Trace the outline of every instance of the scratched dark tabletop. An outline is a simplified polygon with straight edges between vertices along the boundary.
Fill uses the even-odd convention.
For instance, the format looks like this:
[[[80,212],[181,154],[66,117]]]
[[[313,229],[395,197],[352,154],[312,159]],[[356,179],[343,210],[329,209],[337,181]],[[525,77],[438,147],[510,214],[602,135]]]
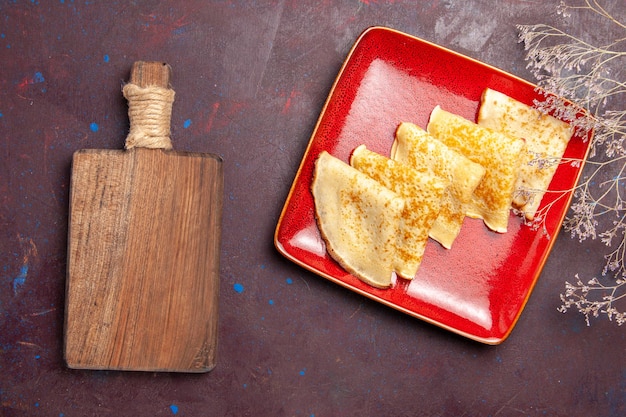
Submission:
[[[372,25],[386,26],[426,39],[534,82],[517,39],[516,24],[552,23],[576,33],[598,29],[597,19],[585,13],[566,18],[556,13],[558,1],[344,1],[121,1],[2,1],[0,16],[0,416],[384,416],[626,416],[626,330],[605,319],[588,326],[578,312],[558,313],[565,280],[601,273],[603,245],[595,240],[581,244],[562,232],[525,309],[509,338],[499,346],[486,346],[425,323],[346,290],[287,261],[273,247],[273,234],[282,206],[329,90],[352,44],[363,30]],[[71,370],[65,366],[62,352],[70,164],[72,153],[82,148],[121,149],[128,129],[127,105],[120,90],[135,60],[156,60],[171,63],[176,94],[171,131],[176,150],[218,153],[225,160],[225,180],[217,367],[207,375]]]

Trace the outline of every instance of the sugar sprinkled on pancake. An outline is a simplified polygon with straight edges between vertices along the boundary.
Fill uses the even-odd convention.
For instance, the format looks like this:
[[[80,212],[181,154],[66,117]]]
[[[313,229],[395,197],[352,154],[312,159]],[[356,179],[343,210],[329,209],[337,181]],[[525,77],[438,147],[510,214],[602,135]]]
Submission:
[[[370,285],[380,288],[387,288],[391,286],[396,254],[396,242],[404,206],[404,199],[368,176],[323,150],[316,161],[311,188],[314,199],[316,218],[322,237],[326,244],[328,253],[347,271]]]
[[[367,149],[364,144],[354,149],[350,162],[356,169],[366,174],[378,182],[405,198],[405,204],[401,219],[398,240],[397,257],[393,267],[398,275],[407,279],[413,279],[422,260],[431,227],[439,213],[441,205],[441,199],[447,183],[444,179],[433,174],[428,170],[417,170]]]
[[[480,126],[462,117],[446,111],[436,105],[431,114],[427,129],[429,133],[450,147],[461,153],[469,159],[483,166],[486,171],[482,180],[475,190],[471,200],[466,209],[466,214],[471,217],[482,218],[487,226],[496,232],[503,233],[507,231],[508,222],[513,194],[520,169],[520,157],[525,149],[525,141]]]
[[[523,212],[527,220],[532,220],[549,185],[572,135],[572,131],[570,125],[497,91],[487,88],[483,93],[478,116],[478,124],[506,134],[524,139],[527,145],[527,151],[522,156],[523,160],[513,199],[513,206]],[[547,164],[531,164],[532,159],[540,159],[558,161]]]
[[[415,124],[405,122],[398,126],[394,143],[392,147],[391,158],[416,169],[427,169],[446,180],[449,184],[444,192],[441,204],[441,210],[428,235],[449,250],[461,229],[465,215],[465,207],[471,199],[474,191],[485,174],[485,169],[479,164],[475,163],[446,145]]]

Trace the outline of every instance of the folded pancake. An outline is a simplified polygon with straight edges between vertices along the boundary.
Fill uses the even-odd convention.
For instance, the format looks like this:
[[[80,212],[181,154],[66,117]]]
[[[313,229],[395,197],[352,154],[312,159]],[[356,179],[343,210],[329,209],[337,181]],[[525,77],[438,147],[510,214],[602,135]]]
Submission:
[[[374,287],[387,288],[391,286],[396,254],[396,241],[404,208],[404,199],[368,176],[335,157],[323,151],[316,160],[311,188],[314,199],[315,212],[318,226],[328,252],[346,271]]]
[[[470,217],[481,218],[490,229],[500,233],[507,232],[508,221],[513,194],[520,168],[520,157],[525,150],[525,141],[480,126],[462,117],[446,111],[436,106],[431,113],[427,131],[443,143],[461,153],[469,159],[485,168],[485,175],[475,190],[466,208],[466,215]]]
[[[460,231],[465,215],[466,205],[470,202],[472,195],[485,173],[485,169],[480,165],[472,161],[435,138],[413,123],[401,123],[396,131],[396,135],[391,152],[391,158],[397,161],[419,170],[427,169],[437,176],[444,178],[449,185],[445,189],[441,203],[441,209],[429,232],[429,236],[449,250]]]
[[[573,132],[569,124],[518,101],[500,92],[487,88],[483,93],[478,116],[478,124],[506,134],[510,136],[522,138],[526,141],[527,150],[522,156],[521,170],[516,185],[516,191],[513,198],[513,207],[523,212],[527,220],[532,220],[547,189],[552,179]],[[531,164],[534,159],[548,162]]]
[[[351,165],[401,196],[406,200],[400,223],[397,246],[397,257],[393,267],[398,275],[407,279],[411,279],[415,276],[423,257],[428,237],[428,233],[439,213],[441,201],[447,182],[425,169],[420,171],[367,149],[363,144],[354,150],[350,160]]]

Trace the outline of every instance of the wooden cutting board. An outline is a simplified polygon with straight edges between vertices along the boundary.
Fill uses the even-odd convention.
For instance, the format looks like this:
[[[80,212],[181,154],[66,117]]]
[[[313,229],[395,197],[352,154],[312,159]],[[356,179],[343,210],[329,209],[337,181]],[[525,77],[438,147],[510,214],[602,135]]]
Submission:
[[[129,145],[130,134],[124,150],[79,150],[73,156],[70,201],[64,347],[65,360],[69,368],[185,372],[208,372],[215,366],[217,330],[221,217],[223,194],[223,171],[221,159],[216,155],[173,151],[161,148],[162,143],[153,148]],[[130,83],[145,90],[169,93],[170,67],[164,63],[138,62],[132,66]],[[132,133],[136,124],[151,123],[150,118],[161,116],[163,104],[141,97],[133,104],[129,98],[129,112]],[[169,115],[167,115],[167,132],[169,136]]]

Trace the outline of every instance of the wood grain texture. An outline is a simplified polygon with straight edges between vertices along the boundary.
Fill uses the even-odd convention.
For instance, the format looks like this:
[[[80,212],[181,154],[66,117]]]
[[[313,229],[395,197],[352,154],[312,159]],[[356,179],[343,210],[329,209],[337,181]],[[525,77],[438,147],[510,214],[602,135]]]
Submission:
[[[84,150],[74,154],[70,202],[71,206],[66,324],[65,356],[68,366],[75,368],[201,372],[210,370],[215,364],[219,270],[220,226],[223,182],[221,161],[213,156],[160,150],[135,149],[128,151]]]
[[[170,88],[170,81],[172,74],[171,66],[166,63],[150,61],[151,62],[141,61],[137,61],[132,64],[131,72],[129,82],[137,85],[141,87],[156,86],[164,88]]]
[[[152,371],[204,372],[214,368],[216,354],[223,175],[221,158],[210,154],[189,153],[158,149],[135,148],[128,150],[81,150],[74,153],[71,180],[65,324],[65,361],[70,368]],[[130,82],[142,87],[153,86],[168,88],[171,71],[169,65],[158,62],[138,62],[133,65]]]

